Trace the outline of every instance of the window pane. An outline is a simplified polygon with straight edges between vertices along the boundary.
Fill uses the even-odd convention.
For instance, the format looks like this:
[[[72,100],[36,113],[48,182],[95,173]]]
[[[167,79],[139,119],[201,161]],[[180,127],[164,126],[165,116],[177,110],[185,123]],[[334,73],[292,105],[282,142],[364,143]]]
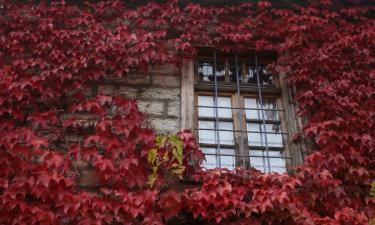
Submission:
[[[261,85],[273,85],[273,77],[271,73],[270,73],[266,70],[266,66],[260,66],[258,70],[260,82]]]
[[[280,157],[284,157],[284,155],[282,151],[269,151],[269,156],[279,157],[281,158],[270,158],[271,171],[274,172],[278,172],[282,173],[287,171],[286,170],[285,159]]]
[[[261,146],[265,145],[264,138],[260,138],[265,134],[257,133],[248,133],[248,142],[250,146]],[[261,124],[255,123],[247,123],[247,130],[250,131],[257,132],[261,132]]]
[[[231,56],[230,58],[229,56],[229,77],[231,82],[237,83],[237,74],[238,76],[239,82],[242,83],[242,77],[241,77],[243,72],[242,71],[242,62],[239,60],[237,60],[237,64],[236,65],[236,60],[235,56]],[[236,71],[238,71],[238,75],[237,73]]]
[[[209,61],[205,61],[201,60],[199,62],[198,68],[199,80],[206,81],[212,81],[213,79],[213,63]]]
[[[266,151],[262,150],[250,150],[249,152],[250,158],[250,162],[251,166],[263,172],[265,172],[265,167],[267,172],[268,166],[267,155]],[[271,168],[271,172],[277,172],[282,173],[286,172],[285,160],[286,159],[280,157],[283,157],[283,152],[279,151],[268,151],[268,155],[270,156],[269,162],[270,161]],[[270,158],[272,157],[279,157],[281,158]]]
[[[253,108],[258,109],[258,107],[257,100],[254,98],[246,98],[244,99],[245,103],[245,108]],[[260,119],[260,110],[246,110],[246,118],[249,119]]]
[[[211,130],[199,130],[199,141],[200,143],[204,143],[215,144],[216,142],[215,131]],[[215,129],[215,122],[211,121],[199,121],[199,128],[202,129]]]
[[[227,107],[230,109],[222,108],[218,108],[218,117],[221,118],[232,118],[232,112],[230,108],[231,106],[231,98],[229,97],[218,97],[217,102],[218,107]],[[203,106],[214,107],[214,96],[198,96],[198,106]],[[200,117],[215,117],[216,113],[214,108],[199,107],[198,112]]]
[[[234,144],[233,131],[219,131],[220,143],[221,144],[227,144],[231,145]],[[233,123],[231,122],[219,122],[219,129],[228,130],[233,130]]]
[[[213,130],[199,130],[199,142],[202,143],[214,144],[218,144],[218,139],[220,140],[220,144],[226,144],[230,145],[234,144],[233,131],[219,131],[219,137],[216,137],[215,131]],[[199,128],[202,129],[215,129],[215,122],[213,121],[199,121]],[[223,129],[224,130],[233,130],[233,123],[231,122],[219,122],[219,130]]]
[[[248,133],[248,141],[250,146],[266,146],[266,142],[265,135],[267,135],[267,145],[270,147],[283,147],[283,141],[281,132],[280,125],[276,124],[266,124],[266,132],[278,132],[274,134],[270,133],[266,134],[262,133]],[[247,130],[249,131],[262,132],[264,131],[262,123],[248,123],[247,126]]]
[[[267,120],[279,120],[278,113],[277,111],[269,111],[272,110],[277,110],[277,106],[276,101],[270,100],[263,100],[263,107],[264,119]],[[245,98],[245,108],[252,108],[261,109],[259,99],[251,98]],[[261,110],[246,110],[246,118],[249,119],[262,119]]]
[[[225,67],[220,65],[217,65],[216,67],[216,71],[217,81],[224,81],[225,79]]]
[[[206,160],[207,161],[203,162],[203,166],[208,169],[217,168],[217,167],[226,168],[233,170],[235,167],[235,156],[234,151],[233,149],[221,148],[220,151],[220,155],[218,150],[214,148],[201,148],[204,154],[205,154]],[[220,163],[219,165],[219,161],[220,159]]]
[[[218,106],[221,107],[231,107],[231,98],[229,97],[218,97]],[[219,108],[218,111],[218,117],[223,118],[232,118],[232,113],[231,109],[227,109]]]
[[[263,104],[264,114],[265,120],[279,120],[278,113],[277,111],[269,111],[272,110],[277,110],[277,106],[276,101],[268,100],[263,100]],[[258,108],[260,108],[260,103],[258,100]]]
[[[263,172],[264,172],[264,166],[267,165],[265,161],[266,161],[266,159],[263,155],[263,151],[261,150],[251,150],[249,151],[250,159],[250,165],[255,168]]]
[[[204,106],[213,107],[214,105],[214,101],[213,96],[198,96],[198,106]],[[200,107],[198,109],[199,116],[202,117],[215,117],[214,108],[210,108]]]
[[[256,77],[257,79],[256,73],[256,69],[253,67],[247,67],[246,70],[245,79],[247,83],[250,83],[257,84],[257,80]]]
[[[217,156],[215,155],[216,153],[216,149],[212,148],[201,148],[203,152],[205,155],[206,161],[203,162],[203,166],[207,168],[208,169],[212,169],[217,167]]]
[[[281,135],[280,132],[281,132],[280,125],[274,124],[266,124],[266,131],[269,132],[275,132],[279,134],[267,134],[267,138],[268,146],[275,147],[283,147],[282,133]]]

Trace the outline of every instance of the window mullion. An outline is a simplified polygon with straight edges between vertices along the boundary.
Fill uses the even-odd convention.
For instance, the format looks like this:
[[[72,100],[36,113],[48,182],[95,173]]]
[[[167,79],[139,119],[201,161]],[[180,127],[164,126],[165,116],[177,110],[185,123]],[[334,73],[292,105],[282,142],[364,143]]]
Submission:
[[[242,156],[240,157],[236,157],[237,164],[240,166],[245,166],[249,164],[247,157],[244,157],[244,155],[248,155],[247,146],[247,137],[246,120],[244,110],[243,111],[244,106],[243,102],[244,100],[243,96],[239,96],[238,94],[233,94],[232,97],[232,107],[235,109],[232,109],[233,115],[233,120],[234,130],[239,132],[234,132],[236,145],[237,146],[237,150],[236,154]],[[242,122],[242,127],[241,125]]]

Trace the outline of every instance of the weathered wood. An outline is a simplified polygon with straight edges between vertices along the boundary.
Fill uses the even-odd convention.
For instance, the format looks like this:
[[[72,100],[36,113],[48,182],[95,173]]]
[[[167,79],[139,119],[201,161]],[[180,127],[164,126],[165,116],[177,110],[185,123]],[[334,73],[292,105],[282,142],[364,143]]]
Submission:
[[[193,129],[194,125],[194,70],[194,65],[193,61],[184,61],[183,64],[182,68],[181,81],[181,128],[184,129]]]

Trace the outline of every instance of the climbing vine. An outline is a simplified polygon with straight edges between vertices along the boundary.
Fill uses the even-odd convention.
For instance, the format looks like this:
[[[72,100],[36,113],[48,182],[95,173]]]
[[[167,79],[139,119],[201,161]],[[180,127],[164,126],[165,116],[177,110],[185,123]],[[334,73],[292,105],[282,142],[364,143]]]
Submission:
[[[206,6],[169,1],[164,3],[151,2],[137,7],[131,7],[120,1],[85,3],[76,5],[63,2],[46,2],[0,1],[0,224],[165,224],[174,222],[200,224],[368,224],[375,211],[375,199],[370,195],[371,183],[375,178],[375,143],[375,36],[374,7],[364,1],[317,0],[296,4],[283,4],[261,1],[221,6]],[[288,84],[295,90],[299,111],[297,115],[305,121],[303,131],[295,136],[295,142],[305,138],[312,142],[309,157],[291,174],[263,174],[253,169],[239,169],[235,172],[214,170],[202,171],[199,165],[204,157],[190,131],[184,131],[175,135],[157,136],[147,127],[135,101],[95,92],[92,87],[107,78],[125,76],[131,71],[146,73],[150,65],[170,63],[180,66],[183,59],[194,57],[198,45],[212,46],[225,51],[268,50],[277,52],[279,58],[271,67],[275,72],[287,74]],[[81,180],[90,175],[96,179],[96,186],[84,187]],[[82,174],[82,168],[90,168],[91,174]],[[181,180],[188,181],[186,185],[177,185]]]

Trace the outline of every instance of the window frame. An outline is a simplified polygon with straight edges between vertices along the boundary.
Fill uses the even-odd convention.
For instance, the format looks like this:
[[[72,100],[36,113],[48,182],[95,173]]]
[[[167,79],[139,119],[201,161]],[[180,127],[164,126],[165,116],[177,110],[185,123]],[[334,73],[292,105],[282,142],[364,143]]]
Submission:
[[[290,100],[291,94],[290,89],[286,87],[282,76],[277,75],[273,77],[276,86],[260,86],[263,100],[269,98],[276,99],[277,108],[285,111],[279,111],[279,118],[281,125],[281,129],[283,133],[290,133],[283,138],[284,146],[285,165],[287,172],[292,172],[292,168],[302,162],[303,156],[300,144],[295,144],[291,139],[294,133],[299,131],[299,121],[290,119],[295,115],[285,115],[291,112],[295,112],[294,103]],[[184,61],[182,69],[181,104],[182,128],[191,129],[196,137],[199,138],[198,132],[196,129],[198,126],[198,94],[214,96],[215,83],[205,82],[198,82],[198,58],[192,60]],[[232,100],[232,108],[234,104],[238,105],[236,93],[237,89],[236,83],[232,83],[220,82],[220,86],[216,87],[218,96],[230,96]],[[244,108],[244,97],[258,97],[258,87],[253,84],[242,84],[240,87],[240,108]],[[250,161],[248,147],[247,132],[242,139],[244,143],[240,155],[246,156],[245,163],[248,167]],[[244,110],[232,110],[233,116],[233,129],[236,130],[239,126],[234,111],[239,111],[243,114],[246,114]],[[234,142],[235,146],[238,146],[239,140],[239,132],[233,132]],[[243,130],[247,130],[246,115],[243,115],[242,117],[244,126]],[[239,166],[240,159],[236,156],[236,166]],[[292,108],[287,110],[288,106]],[[291,125],[295,128],[291,129]]]

